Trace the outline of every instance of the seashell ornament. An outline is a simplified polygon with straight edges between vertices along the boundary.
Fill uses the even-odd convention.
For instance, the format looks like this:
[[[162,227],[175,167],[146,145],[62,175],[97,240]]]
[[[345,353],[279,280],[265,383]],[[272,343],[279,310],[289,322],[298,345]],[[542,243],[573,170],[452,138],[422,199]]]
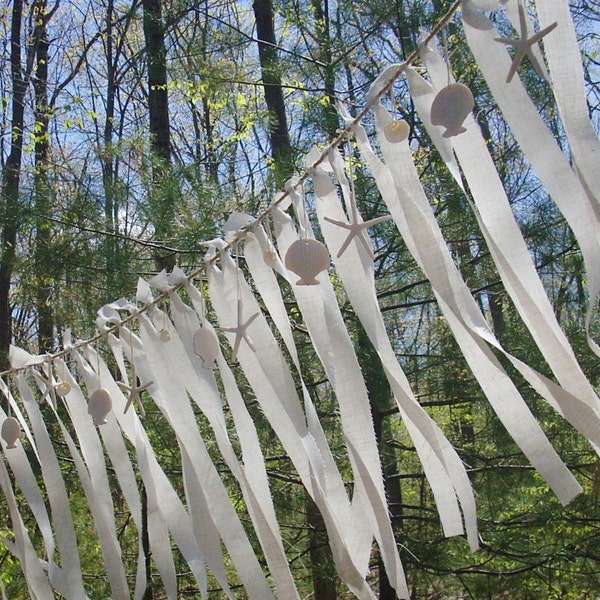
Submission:
[[[168,342],[171,338],[170,332],[166,329],[164,328],[159,331],[159,339],[163,342]]]
[[[299,239],[290,245],[285,257],[285,267],[296,274],[301,278],[295,283],[298,285],[317,285],[320,283],[315,277],[321,272],[329,268],[330,262],[329,252],[326,246],[317,240],[313,239]]]
[[[263,254],[263,259],[266,265],[272,268],[274,268],[277,264],[277,256],[276,252],[272,249],[267,249]]]
[[[112,408],[112,400],[107,390],[103,388],[99,388],[90,395],[88,406],[88,412],[92,417],[94,425],[102,425],[106,423],[106,416]]]
[[[194,333],[193,340],[193,345],[194,353],[202,359],[204,367],[208,369],[214,369],[215,365],[215,361],[219,355],[220,349],[218,338],[213,331],[206,327],[201,327]]]
[[[7,445],[7,449],[12,449],[16,448],[16,441],[20,438],[21,432],[21,428],[19,423],[17,419],[13,417],[7,417],[2,424],[1,431],[1,436],[5,441]]]
[[[467,131],[462,125],[465,119],[474,107],[474,99],[472,94],[468,87],[460,83],[452,83],[440,90],[434,99],[431,108],[431,121],[433,125],[439,125],[445,127],[446,131],[442,135],[446,138],[454,136]]]
[[[400,142],[406,140],[410,133],[410,127],[408,123],[404,120],[394,120],[387,124],[384,128],[384,134],[387,140],[392,143],[396,142]]]
[[[60,382],[62,383],[58,383],[55,387],[55,391],[59,396],[64,397],[71,391],[71,385],[67,382]]]

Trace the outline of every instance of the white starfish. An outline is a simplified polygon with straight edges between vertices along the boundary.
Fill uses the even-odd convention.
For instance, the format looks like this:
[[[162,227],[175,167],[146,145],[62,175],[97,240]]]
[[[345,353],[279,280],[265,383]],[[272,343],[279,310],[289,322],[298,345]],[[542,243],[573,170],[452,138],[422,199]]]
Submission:
[[[351,219],[349,223],[328,217],[324,217],[326,221],[345,229],[349,232],[344,242],[337,253],[337,259],[341,256],[355,237],[361,242],[363,246],[372,258],[374,257],[372,248],[365,234],[368,228],[380,223],[392,219],[390,215],[380,217],[362,222],[359,215],[354,198],[353,196],[350,203],[351,205]]]
[[[55,391],[58,384],[53,382],[51,376],[47,379],[40,375],[40,377],[44,383],[46,387],[44,392],[39,402],[42,403],[47,399],[49,400],[53,408],[56,409],[57,407],[56,395]]]
[[[259,316],[258,312],[254,314],[244,322],[242,320],[243,311],[242,300],[238,298],[237,303],[237,325],[234,327],[223,327],[222,330],[228,332],[235,333],[235,337],[232,354],[232,361],[236,360],[242,338],[244,339],[250,348],[250,349],[254,351],[254,346],[247,333],[247,329],[252,322]]]
[[[49,375],[46,377],[34,370],[34,375],[39,382],[43,383],[45,389],[40,400],[41,404],[47,399],[56,410],[57,405],[56,395],[58,389],[58,395],[63,396],[70,390],[70,385],[65,382],[55,382],[52,373],[52,369],[49,365],[48,371]],[[61,393],[61,391],[65,385],[69,388],[65,393]]]
[[[495,38],[495,41],[508,45],[514,46],[517,50],[512,62],[506,81],[509,84],[526,54],[531,63],[540,77],[545,78],[545,72],[532,50],[532,47],[539,42],[542,38],[553,30],[557,25],[557,21],[532,36],[528,38],[527,20],[523,6],[520,1],[518,6],[519,12],[520,29],[519,38]]]
[[[132,371],[131,384],[130,386],[123,382],[118,382],[118,385],[128,392],[128,398],[123,412],[126,413],[134,400],[139,408],[141,416],[145,417],[145,411],[141,400],[140,393],[150,387],[155,382],[151,381],[137,386],[137,377],[134,366]]]

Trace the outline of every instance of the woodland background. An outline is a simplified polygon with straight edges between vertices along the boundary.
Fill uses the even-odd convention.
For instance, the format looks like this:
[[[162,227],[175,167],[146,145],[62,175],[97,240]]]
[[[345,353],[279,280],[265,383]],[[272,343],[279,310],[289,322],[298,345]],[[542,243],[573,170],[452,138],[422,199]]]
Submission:
[[[135,296],[136,280],[177,264],[188,272],[199,266],[206,249],[201,243],[220,234],[231,211],[261,212],[290,176],[303,172],[304,157],[315,144],[326,145],[340,129],[336,103],[341,101],[353,115],[362,109],[367,88],[387,64],[404,60],[415,48],[420,31],[430,29],[450,6],[450,2],[417,0],[351,2],[344,0],[257,0],[253,3],[224,0],[15,0],[0,7],[1,48],[0,77],[0,168],[2,177],[0,283],[0,370],[7,369],[10,342],[38,354],[58,350],[61,331],[70,327],[80,339],[94,335],[95,310],[114,299]],[[600,583],[599,525],[600,463],[592,448],[523,384],[521,390],[553,444],[586,490],[568,507],[562,507],[505,432],[470,373],[438,309],[431,290],[393,227],[381,224],[374,233],[378,295],[399,360],[422,404],[440,425],[467,465],[477,497],[482,549],[472,554],[463,538],[444,539],[429,488],[409,438],[400,421],[376,355],[348,305],[344,310],[369,390],[391,514],[413,598],[596,598]],[[475,95],[475,113],[560,322],[593,386],[598,386],[598,360],[588,348],[584,332],[585,296],[581,255],[569,227],[532,172],[497,110],[456,25],[445,28],[446,49],[455,74]],[[472,212],[428,141],[402,81],[394,88],[396,116],[407,120],[423,183],[435,204],[436,215],[458,266],[504,347],[542,372],[547,368],[501,286]],[[335,575],[321,517],[304,491],[284,453],[265,424],[263,432],[267,465],[285,543],[303,597],[324,600],[346,597]],[[581,45],[592,122],[600,126],[600,1],[576,0],[570,2]],[[335,453],[337,414],[321,369],[308,350],[303,358],[312,377],[310,388]],[[549,87],[524,61],[519,73],[558,141],[563,134]],[[181,472],[158,410],[148,401],[145,425],[173,482],[181,481]],[[81,557],[93,598],[108,598],[96,547],[85,543],[90,518],[80,517]],[[359,209],[365,220],[383,214],[377,188],[357,160],[353,167]],[[10,598],[27,597],[18,566],[0,541],[0,577]],[[197,594],[185,562],[179,559],[178,584],[181,598]],[[373,570],[381,600],[395,598],[373,552]],[[10,537],[11,522],[0,498],[0,533]],[[64,459],[64,475],[78,494],[76,468]],[[515,33],[501,11],[493,16],[508,38]],[[150,576],[146,598],[164,597]],[[301,348],[306,332],[296,327],[297,342]],[[356,149],[344,142],[342,151],[351,158]],[[120,526],[127,537],[127,514],[124,510]],[[138,554],[131,554],[129,569],[133,575]],[[289,300],[290,320],[299,313]],[[67,454],[57,442],[57,456]]]

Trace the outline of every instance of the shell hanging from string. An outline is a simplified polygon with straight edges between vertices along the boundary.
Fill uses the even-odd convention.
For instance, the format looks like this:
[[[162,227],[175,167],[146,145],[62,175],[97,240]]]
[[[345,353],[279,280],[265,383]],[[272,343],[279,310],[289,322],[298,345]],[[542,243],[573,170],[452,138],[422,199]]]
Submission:
[[[442,32],[442,38],[445,51],[447,71],[448,84],[438,92],[433,101],[431,107],[431,121],[433,125],[445,127],[443,137],[447,138],[459,135],[467,130],[463,125],[464,121],[474,108],[475,104],[473,95],[469,88],[464,84],[452,81],[452,75],[446,35]]]
[[[2,424],[0,433],[6,444],[7,449],[12,449],[16,448],[16,443],[19,439],[21,434],[21,428],[19,423],[17,419],[13,417],[7,417]]]
[[[401,118],[397,118],[387,124],[384,128],[383,132],[387,140],[391,143],[396,143],[404,141],[409,137],[411,128],[407,121]],[[394,112],[397,112],[397,106],[396,97],[392,87],[390,90],[390,98],[393,106]]]
[[[103,388],[98,388],[90,396],[88,404],[88,412],[92,417],[95,426],[106,424],[106,417],[112,408],[112,400],[107,390]]]
[[[468,87],[460,83],[451,83],[438,92],[432,103],[431,110],[431,121],[433,125],[440,126],[446,128],[442,136],[446,138],[455,136],[466,131],[463,125],[464,121],[474,108],[474,99],[472,94]]]
[[[316,278],[317,275],[329,268],[330,262],[329,252],[326,246],[317,240],[313,239],[299,239],[290,245],[286,253],[285,260],[285,266],[301,278],[295,284],[297,285],[317,285],[320,283]]]
[[[212,330],[205,326],[201,326],[194,334],[193,339],[193,345],[194,353],[202,359],[203,366],[208,369],[214,369],[216,360],[219,355],[220,349],[219,341],[216,335]]]
[[[71,385],[67,382],[59,382],[55,387],[55,393],[61,397],[64,397],[68,395],[71,390]]]
[[[385,126],[384,130],[384,134],[389,142],[395,143],[396,142],[401,142],[407,139],[410,133],[410,126],[405,120],[401,119],[397,119],[392,121]]]
[[[312,237],[308,237],[311,227],[305,205],[300,196],[292,193],[292,201],[297,215],[300,238],[291,244],[286,252],[284,260],[285,267],[300,277],[295,285],[320,285],[320,281],[315,277],[330,267],[329,251],[325,245]]]

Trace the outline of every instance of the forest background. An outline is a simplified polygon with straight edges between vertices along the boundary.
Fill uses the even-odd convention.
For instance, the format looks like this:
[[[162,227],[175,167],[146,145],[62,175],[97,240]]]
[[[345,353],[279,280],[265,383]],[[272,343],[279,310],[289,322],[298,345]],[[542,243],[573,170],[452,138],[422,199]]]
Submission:
[[[304,158],[315,144],[324,146],[337,136],[341,124],[335,105],[341,101],[354,116],[364,105],[364,93],[386,65],[404,60],[415,49],[420,31],[432,29],[449,7],[449,2],[413,0],[358,2],[319,0],[258,0],[254,2],[153,0],[12,1],[0,8],[2,59],[0,66],[0,166],[2,175],[0,285],[0,371],[8,368],[9,343],[40,354],[56,351],[66,327],[82,338],[93,336],[96,309],[118,297],[134,297],[137,279],[177,265],[189,273],[203,263],[204,241],[220,235],[232,211],[259,214],[292,175],[303,173]],[[482,548],[472,554],[462,538],[444,538],[427,481],[394,405],[377,357],[348,305],[344,309],[370,395],[391,514],[413,598],[596,598],[600,583],[599,522],[600,464],[590,445],[546,407],[524,383],[521,389],[553,444],[586,490],[573,504],[563,508],[510,439],[482,395],[441,316],[430,287],[393,227],[381,224],[373,236],[378,297],[401,364],[421,404],[434,416],[466,464],[477,495]],[[591,383],[598,386],[597,360],[586,344],[584,323],[586,302],[582,258],[570,229],[521,154],[453,21],[444,29],[445,49],[456,78],[468,85],[476,98],[475,114],[556,313]],[[407,121],[420,174],[457,265],[504,347],[543,372],[546,366],[502,287],[472,212],[429,143],[403,82],[394,87],[396,116]],[[287,458],[264,425],[266,461],[287,551],[303,597],[324,600],[345,597],[328,550],[322,519],[299,483]],[[600,122],[600,1],[574,0],[571,4],[587,80],[590,116],[597,127]],[[564,136],[549,86],[525,61],[518,72],[559,142]],[[329,425],[335,452],[337,415],[321,368],[307,350],[305,359],[320,418]],[[372,181],[357,160],[352,166],[360,211],[366,220],[382,215],[382,202]],[[145,420],[173,482],[182,477],[167,437],[161,438],[161,413],[149,406]],[[27,597],[18,565],[0,541],[0,578],[12,598]],[[93,598],[108,598],[97,552],[83,543],[80,549]],[[373,575],[381,600],[395,597],[373,550]],[[182,598],[197,594],[185,562],[178,557],[178,587]],[[501,11],[493,17],[508,37],[515,33]],[[161,598],[161,590],[150,574],[146,598]],[[0,533],[11,536],[7,510],[1,508]],[[77,479],[76,469],[65,461],[65,478]],[[346,141],[341,148],[351,161],[356,149]],[[134,573],[137,554],[132,553],[129,570]],[[291,301],[288,305],[291,320],[298,312]]]

